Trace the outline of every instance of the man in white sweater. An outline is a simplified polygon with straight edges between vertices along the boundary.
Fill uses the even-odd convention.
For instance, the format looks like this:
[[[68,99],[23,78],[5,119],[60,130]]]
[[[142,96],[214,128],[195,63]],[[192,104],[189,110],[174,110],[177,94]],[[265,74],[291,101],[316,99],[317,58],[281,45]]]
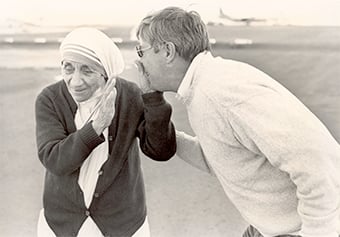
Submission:
[[[275,236],[338,237],[340,232],[339,210],[340,206],[340,147],[327,129],[313,113],[306,108],[295,96],[269,76],[257,69],[244,63],[212,56],[210,52],[209,38],[204,24],[197,13],[185,11],[179,8],[171,7],[144,17],[136,33],[140,43],[136,50],[141,59],[136,63],[139,69],[142,84],[154,90],[176,92],[187,108],[189,121],[196,136],[192,137],[182,132],[177,132],[177,155],[192,164],[216,176],[223,187],[224,191],[250,225],[243,237]]]

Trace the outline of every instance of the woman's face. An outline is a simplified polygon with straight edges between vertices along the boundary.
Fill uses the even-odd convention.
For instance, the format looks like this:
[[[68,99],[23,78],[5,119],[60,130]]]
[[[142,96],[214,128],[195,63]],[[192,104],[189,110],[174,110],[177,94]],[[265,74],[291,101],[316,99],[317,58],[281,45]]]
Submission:
[[[67,85],[69,90],[73,97],[77,102],[83,102],[91,98],[97,90],[103,89],[106,82],[103,75],[90,66],[82,63],[72,61],[64,60],[62,63],[62,75]]]

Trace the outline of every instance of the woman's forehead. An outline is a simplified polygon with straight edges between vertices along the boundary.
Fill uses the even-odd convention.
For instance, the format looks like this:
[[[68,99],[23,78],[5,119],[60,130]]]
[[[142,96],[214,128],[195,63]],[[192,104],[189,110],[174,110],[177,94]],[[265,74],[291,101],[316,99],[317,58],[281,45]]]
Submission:
[[[63,65],[71,65],[75,67],[85,67],[94,68],[90,66],[92,65],[90,65],[86,64],[82,62],[80,62],[69,60],[63,60]]]
[[[104,74],[105,70],[102,64],[98,63],[95,61],[83,55],[76,53],[64,53],[63,56],[62,60],[65,61],[70,61],[74,63],[82,64],[95,69],[100,72]]]
[[[62,66],[69,65],[70,65],[75,68],[88,68],[101,74],[105,76],[106,76],[106,73],[104,67],[90,61],[86,60],[79,60],[79,58],[64,58],[62,62]]]

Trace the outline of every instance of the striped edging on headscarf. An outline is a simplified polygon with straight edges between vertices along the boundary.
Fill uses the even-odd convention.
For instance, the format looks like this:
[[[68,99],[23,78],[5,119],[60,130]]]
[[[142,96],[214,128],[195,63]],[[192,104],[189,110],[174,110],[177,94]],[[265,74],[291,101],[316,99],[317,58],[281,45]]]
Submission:
[[[100,65],[102,65],[102,64],[97,56],[94,51],[87,48],[81,45],[75,44],[68,44],[63,47],[64,53],[64,54],[68,52],[73,53],[79,54],[89,58],[90,59],[94,61]]]

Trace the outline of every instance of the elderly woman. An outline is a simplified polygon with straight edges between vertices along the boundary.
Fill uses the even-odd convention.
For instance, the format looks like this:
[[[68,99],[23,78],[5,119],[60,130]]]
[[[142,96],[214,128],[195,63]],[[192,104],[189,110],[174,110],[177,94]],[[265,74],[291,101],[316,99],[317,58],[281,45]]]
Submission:
[[[174,125],[170,122],[171,108],[159,91],[143,93],[136,84],[117,77],[123,71],[124,65],[120,51],[112,41],[103,32],[90,28],[78,28],[67,35],[60,47],[62,80],[45,88],[38,96],[36,102],[36,135],[39,158],[46,169],[43,199],[43,208],[40,214],[38,225],[38,236],[149,236],[149,230],[146,215],[145,193],[137,140],[139,138],[140,147],[144,154],[157,161],[166,161],[174,155],[176,148]]]

